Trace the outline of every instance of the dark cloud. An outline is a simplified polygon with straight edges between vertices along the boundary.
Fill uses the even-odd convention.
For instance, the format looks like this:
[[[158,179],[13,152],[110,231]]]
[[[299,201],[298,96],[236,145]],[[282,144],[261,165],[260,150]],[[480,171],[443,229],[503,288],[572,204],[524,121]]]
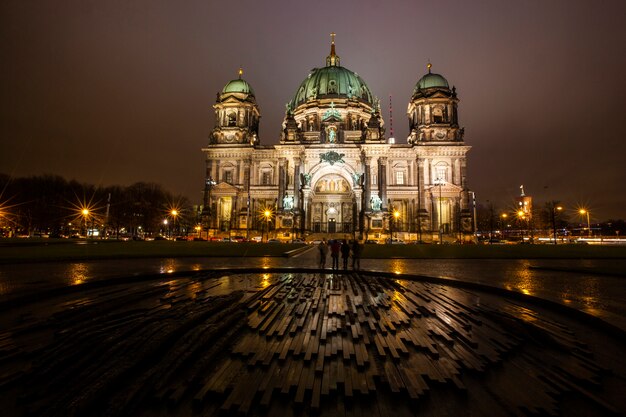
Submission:
[[[626,30],[620,19],[626,10],[623,0],[610,0],[599,5],[589,1],[513,2],[491,1],[320,1],[316,2],[266,1],[211,2],[203,1],[39,1],[7,0],[0,7],[0,171],[20,175],[54,173],[84,181],[104,184],[155,181],[198,202],[202,191],[203,157],[200,151],[213,124],[212,106],[216,92],[235,76],[240,64],[254,89],[262,111],[261,140],[266,144],[278,141],[284,106],[311,68],[322,65],[329,50],[329,32],[337,32],[337,50],[344,66],[360,74],[386,107],[390,93],[393,97],[394,132],[398,142],[407,136],[406,106],[416,81],[425,73],[427,60],[459,90],[461,124],[466,127],[466,142],[473,147],[469,161],[469,181],[480,200],[491,200],[505,207],[524,183],[527,192],[541,199],[557,199],[569,206],[589,205],[596,220],[626,216],[623,119],[626,91],[624,42]]]

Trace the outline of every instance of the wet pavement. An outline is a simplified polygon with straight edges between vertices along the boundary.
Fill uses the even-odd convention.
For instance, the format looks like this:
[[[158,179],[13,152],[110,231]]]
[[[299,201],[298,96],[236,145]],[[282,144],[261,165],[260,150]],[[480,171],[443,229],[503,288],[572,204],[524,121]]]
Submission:
[[[375,417],[540,416],[620,416],[626,411],[626,361],[623,342],[570,315],[510,297],[475,288],[466,288],[374,272],[335,273],[292,269],[247,272],[213,271],[153,276],[148,280],[112,279],[45,293],[0,314],[0,408],[6,416],[212,416],[371,416]]]
[[[361,259],[361,269],[366,270],[440,277],[498,287],[549,300],[583,311],[602,319],[626,331],[626,277],[589,272],[594,269],[604,270],[610,267],[626,270],[626,260],[605,259],[575,260],[471,259]],[[36,292],[45,288],[76,285],[90,281],[144,274],[165,274],[184,271],[195,271],[219,268],[234,269],[244,267],[273,268],[278,267],[316,268],[318,264],[317,251],[312,249],[290,258],[274,257],[246,258],[184,258],[138,259],[0,265],[0,299],[12,298],[17,295]],[[569,272],[530,268],[533,267],[581,269],[585,272]]]

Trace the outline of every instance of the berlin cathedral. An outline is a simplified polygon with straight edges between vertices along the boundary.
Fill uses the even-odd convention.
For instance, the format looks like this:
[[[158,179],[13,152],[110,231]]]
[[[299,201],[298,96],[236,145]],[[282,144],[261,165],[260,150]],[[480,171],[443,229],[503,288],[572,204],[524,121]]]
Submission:
[[[205,228],[216,236],[226,232],[251,237],[265,233],[283,241],[295,238],[319,239],[323,236],[382,241],[391,238],[406,241],[438,241],[471,239],[472,213],[466,175],[466,154],[471,148],[464,143],[464,129],[459,127],[457,92],[443,76],[429,71],[416,82],[407,110],[410,132],[404,144],[386,137],[379,101],[359,75],[343,66],[336,52],[333,33],[330,51],[323,67],[313,69],[297,88],[286,108],[279,144],[262,145],[259,135],[260,110],[251,85],[243,79],[241,69],[238,78],[228,82],[218,95],[215,105],[215,126],[203,151],[206,156],[206,171],[202,217]]]

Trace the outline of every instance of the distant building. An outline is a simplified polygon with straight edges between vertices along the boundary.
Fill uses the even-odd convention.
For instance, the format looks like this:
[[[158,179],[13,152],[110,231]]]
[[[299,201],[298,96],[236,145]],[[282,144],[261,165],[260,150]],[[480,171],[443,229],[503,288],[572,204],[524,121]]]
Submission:
[[[216,124],[203,151],[206,156],[206,171],[203,215],[206,226],[215,231],[235,229],[259,231],[266,227],[266,219],[260,213],[267,208],[271,210],[271,228],[280,239],[296,232],[389,236],[390,228],[401,237],[421,231],[423,239],[438,238],[439,234],[458,236],[459,232],[471,232],[471,214],[467,183],[466,153],[471,149],[463,141],[463,129],[459,128],[456,91],[443,76],[428,71],[416,84],[407,111],[411,131],[405,143],[390,143],[386,138],[379,100],[373,96],[365,81],[356,73],[340,65],[333,38],[326,65],[312,70],[296,90],[292,100],[287,105],[278,145],[262,145],[259,136],[260,111],[253,89],[242,77],[229,81],[218,96],[215,105]]]

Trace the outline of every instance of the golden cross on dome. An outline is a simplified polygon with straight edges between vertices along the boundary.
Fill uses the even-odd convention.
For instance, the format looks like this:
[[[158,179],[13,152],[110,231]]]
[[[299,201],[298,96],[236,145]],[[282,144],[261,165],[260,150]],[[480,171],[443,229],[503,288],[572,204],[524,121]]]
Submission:
[[[431,69],[432,65],[430,62],[427,64],[428,72],[431,73]]]
[[[335,42],[335,38],[336,34],[333,32],[332,31],[330,35],[331,37],[331,43],[334,44]]]
[[[240,80],[243,74],[243,68],[240,66],[238,73]]]

